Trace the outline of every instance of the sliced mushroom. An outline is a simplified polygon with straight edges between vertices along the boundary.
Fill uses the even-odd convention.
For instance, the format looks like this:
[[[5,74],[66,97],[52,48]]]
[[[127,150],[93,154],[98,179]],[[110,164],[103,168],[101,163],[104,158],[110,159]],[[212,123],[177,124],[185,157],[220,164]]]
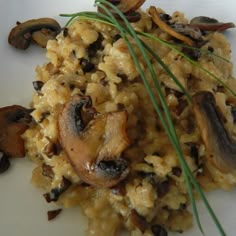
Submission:
[[[119,3],[118,8],[124,13],[126,13],[130,11],[135,11],[139,9],[144,3],[147,0],[128,0],[130,1],[124,0],[120,0],[120,5]]]
[[[156,7],[152,6],[149,9],[149,14],[150,14],[152,18],[154,23],[162,30],[169,34],[173,37],[182,41],[188,45],[193,46],[195,42],[188,37],[180,33],[179,33],[172,28],[172,27],[162,20],[157,11]]]
[[[190,25],[194,26],[200,29],[200,30],[209,31],[223,31],[230,28],[234,28],[235,26],[235,24],[231,22],[223,23],[224,22],[219,22],[216,19],[204,16],[199,16],[194,18],[190,21]]]
[[[47,40],[50,39],[55,38],[55,37],[61,30],[61,28],[59,24],[56,20],[49,18],[41,18],[37,19],[34,19],[26,21],[22,23],[18,23],[11,31],[8,37],[8,40],[9,44],[16,48],[23,49],[27,49],[32,41],[32,39],[38,44],[42,47],[46,47]]]
[[[11,106],[9,106],[1,108],[0,109],[0,134],[1,132],[0,139],[0,151],[1,151],[5,154],[10,157],[24,157],[25,153],[24,144],[24,142],[21,136],[25,131],[28,127],[28,125],[31,120],[31,118],[29,114],[31,110],[25,108],[21,106],[15,105]]]
[[[141,16],[139,12],[136,11],[143,5],[146,0],[128,0],[130,1],[124,0],[109,0],[110,3],[117,6],[117,7],[126,17],[129,22],[136,22],[140,20],[141,18]],[[116,13],[115,13],[113,9],[109,9],[116,18],[118,19],[120,18],[118,14]],[[98,6],[98,11],[104,13],[104,10],[99,7]]]
[[[126,124],[127,116],[125,111],[109,113],[102,115],[96,113],[92,119],[85,121],[84,117],[86,117],[87,110],[91,108],[91,103],[89,106],[87,97],[74,96],[65,106],[59,118],[59,131],[60,141],[62,146],[79,177],[85,182],[92,185],[100,187],[111,187],[115,185],[125,178],[129,171],[128,164],[125,159],[121,158],[121,154],[129,144],[129,140],[126,133]]]
[[[197,123],[200,130],[203,141],[206,147],[206,155],[209,161],[213,163],[214,166],[223,172],[228,172],[236,169],[236,141],[232,139],[232,138],[227,132],[222,121],[220,112],[218,111],[216,103],[214,96],[211,92],[203,91],[198,93],[193,96],[193,108]]]

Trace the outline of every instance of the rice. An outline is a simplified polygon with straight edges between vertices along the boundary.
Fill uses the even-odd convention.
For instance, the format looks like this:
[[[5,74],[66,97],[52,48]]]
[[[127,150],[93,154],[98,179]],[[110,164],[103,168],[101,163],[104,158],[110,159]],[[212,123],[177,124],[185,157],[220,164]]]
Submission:
[[[110,26],[94,21],[76,20],[69,26],[66,34],[61,33],[56,40],[49,40],[47,47],[47,57],[49,62],[36,68],[37,80],[44,82],[41,91],[34,94],[32,99],[33,117],[36,123],[24,133],[24,137],[27,156],[37,164],[32,176],[32,184],[48,191],[59,188],[64,178],[68,179],[71,183],[70,187],[59,196],[57,203],[66,208],[80,206],[89,221],[87,235],[116,235],[124,228],[129,231],[131,235],[153,235],[156,227],[161,227],[174,232],[183,232],[192,227],[192,216],[188,208],[190,201],[181,168],[175,152],[156,114],[124,40],[115,29]],[[130,145],[121,155],[129,161],[130,173],[126,179],[112,188],[100,188],[84,183],[77,174],[60,144],[58,126],[58,120],[64,106],[73,96],[78,95],[83,96],[89,96],[96,111],[101,114],[105,114],[125,110],[127,114],[127,126],[126,131],[130,141]],[[161,83],[163,92],[173,119],[185,159],[202,188],[207,191],[219,188],[230,190],[236,183],[236,172],[224,173],[217,169],[206,157],[206,151],[192,109],[176,84],[157,62],[152,61],[156,73]],[[218,82],[209,75],[187,61],[175,51],[156,41],[143,38],[148,44],[160,57],[186,89],[192,95],[199,91],[210,91],[214,93],[217,105],[225,118],[225,127],[235,135],[235,126],[231,112],[232,107],[226,102],[233,97],[227,90],[221,88]],[[232,64],[211,55],[202,53],[198,63],[219,78],[236,92],[236,83],[232,75]],[[205,36],[207,41],[203,48],[214,48],[215,54],[230,60],[230,46],[225,37],[221,33],[215,32]],[[132,24],[136,30],[151,33],[161,39],[174,41],[169,35],[153,25],[151,18],[147,13],[141,11],[141,20]],[[145,74],[152,85],[151,78],[142,56],[135,44],[132,44]],[[172,20],[176,22],[189,22],[180,11],[172,14]],[[50,167],[53,175],[45,174],[45,166]],[[158,8],[159,13],[164,11]]]

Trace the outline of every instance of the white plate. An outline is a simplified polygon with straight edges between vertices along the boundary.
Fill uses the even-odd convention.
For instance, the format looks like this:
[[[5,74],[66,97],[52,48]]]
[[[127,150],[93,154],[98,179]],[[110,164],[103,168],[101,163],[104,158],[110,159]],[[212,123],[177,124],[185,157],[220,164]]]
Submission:
[[[0,0],[0,98],[0,106],[4,106],[14,104],[28,105],[33,91],[32,82],[35,78],[35,74],[34,69],[37,64],[42,64],[45,60],[44,54],[45,50],[35,47],[31,47],[25,51],[16,50],[8,45],[7,40],[9,30],[14,26],[15,22],[40,17],[52,17],[58,19],[61,23],[65,23],[65,19],[58,17],[59,13],[69,13],[93,9],[93,0],[80,1],[78,0],[68,0],[64,1],[52,0],[42,0],[38,1],[26,0]],[[55,220],[51,222],[47,221],[46,214],[48,210],[57,208],[56,206],[47,204],[43,198],[40,190],[34,188],[30,183],[32,164],[25,159],[12,160],[12,165],[10,170],[0,176],[0,236],[39,236],[45,235],[54,236],[63,236],[68,235],[72,236],[85,235],[86,223],[86,219],[80,214],[79,209],[67,209]],[[214,17],[222,21],[231,21],[236,22],[236,2],[231,0],[217,1],[219,0],[161,0],[157,1],[153,0],[147,0],[146,5],[153,5],[157,4],[170,13],[177,9],[185,12],[188,17],[203,15]],[[236,198],[236,191],[228,193],[217,191],[207,195],[210,202],[226,231],[228,236],[235,236]],[[219,235],[207,214],[200,202],[199,207],[200,214],[207,236]],[[232,52],[233,58],[236,64],[236,30],[229,30],[226,34],[232,44]],[[196,226],[193,230],[181,235],[188,235],[197,236],[201,234]]]

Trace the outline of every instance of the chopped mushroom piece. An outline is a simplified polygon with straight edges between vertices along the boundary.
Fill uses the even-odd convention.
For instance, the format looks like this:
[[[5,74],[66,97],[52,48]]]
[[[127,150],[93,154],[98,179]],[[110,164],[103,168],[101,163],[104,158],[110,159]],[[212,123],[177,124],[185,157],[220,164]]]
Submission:
[[[175,30],[175,31],[179,33],[190,37],[195,40],[199,41],[203,41],[202,34],[202,33],[199,29],[198,27],[188,24],[178,23],[176,23],[170,26]]]
[[[54,174],[52,166],[46,165],[48,164],[43,163],[42,166],[42,175],[52,179],[53,177],[54,179]]]
[[[111,187],[117,184],[127,176],[129,170],[127,161],[121,157],[121,154],[129,144],[129,140],[126,133],[126,128],[127,116],[125,111],[109,113],[101,115],[96,113],[94,116],[86,119],[88,113],[92,106],[87,97],[81,97],[76,95],[66,104],[59,118],[59,136],[61,144],[79,177],[85,182],[92,185],[100,187]]]
[[[0,141],[0,151],[1,151],[6,155],[10,157],[24,157],[25,153],[24,144],[24,142],[21,136],[28,127],[30,121],[31,121],[30,110],[18,105],[11,105],[13,106],[9,106],[1,108],[0,109],[0,134],[1,132]]]
[[[165,228],[162,226],[158,224],[154,224],[156,225],[152,225],[151,230],[152,231],[154,236],[168,236],[168,234]]]
[[[162,30],[169,34],[173,37],[182,41],[187,44],[187,45],[192,46],[194,45],[194,41],[192,40],[188,37],[175,31],[174,29],[161,19],[158,12],[157,11],[156,7],[152,6],[149,9],[149,13],[151,16],[155,24]]]
[[[148,224],[144,217],[138,214],[138,212],[134,209],[132,209],[130,215],[131,220],[134,225],[135,225],[143,234],[148,227]]]
[[[1,174],[8,170],[10,166],[10,161],[8,157],[9,156],[7,156],[2,152],[0,152],[0,174]]]
[[[44,194],[43,195],[43,196],[48,203],[52,202],[56,202],[59,198],[71,185],[72,184],[71,181],[63,176],[62,180],[59,186],[56,188],[51,189],[51,191]]]
[[[27,49],[32,41],[32,39],[38,44],[42,47],[46,47],[46,46],[48,39],[50,39],[55,38],[57,34],[61,31],[61,28],[59,24],[56,20],[49,18],[40,18],[38,19],[34,19],[26,21],[22,23],[18,23],[11,31],[8,37],[8,40],[9,44],[16,48],[23,49]]]
[[[235,24],[231,22],[223,23],[224,22],[219,22],[216,19],[204,16],[194,17],[190,22],[190,25],[194,26],[200,29],[200,30],[211,31],[223,31],[230,28],[234,28],[235,26]]]
[[[226,130],[222,121],[221,117],[222,117],[217,108],[216,102],[214,96],[211,92],[205,91],[201,91],[203,92],[199,92],[193,96],[193,108],[197,123],[199,127],[201,134],[203,140],[206,147],[206,155],[210,162],[212,162],[215,167],[224,172],[228,172],[236,169],[236,141],[232,139]]]
[[[40,92],[41,92],[41,90],[44,84],[42,81],[36,80],[38,81],[33,81],[33,86],[35,90],[35,91]]]
[[[61,209],[52,210],[47,212],[48,220],[49,221],[53,220],[54,219],[61,213],[62,209],[60,208]]]

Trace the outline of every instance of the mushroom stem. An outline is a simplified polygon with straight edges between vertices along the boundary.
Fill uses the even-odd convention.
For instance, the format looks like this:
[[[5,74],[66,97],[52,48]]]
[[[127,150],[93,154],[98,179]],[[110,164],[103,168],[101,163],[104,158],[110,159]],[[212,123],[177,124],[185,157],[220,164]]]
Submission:
[[[232,139],[228,133],[225,128],[220,114],[217,108],[216,102],[214,96],[211,92],[205,91],[201,91],[193,96],[193,108],[197,123],[204,143],[206,147],[206,155],[209,161],[213,163],[214,166],[223,172],[227,172],[232,171],[236,168],[236,141]]]

